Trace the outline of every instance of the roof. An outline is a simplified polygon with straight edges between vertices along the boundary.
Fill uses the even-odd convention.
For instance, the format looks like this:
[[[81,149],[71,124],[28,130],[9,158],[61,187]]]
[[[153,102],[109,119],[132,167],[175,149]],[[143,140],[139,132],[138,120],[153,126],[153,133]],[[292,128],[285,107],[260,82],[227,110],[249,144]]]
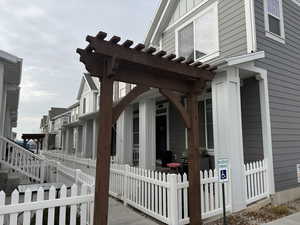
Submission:
[[[56,116],[64,113],[68,111],[68,109],[66,108],[61,108],[51,107],[51,109],[49,111],[49,117],[51,121],[55,116]]]
[[[89,73],[84,73],[83,77],[82,77],[79,89],[77,96],[77,100],[79,100],[83,90],[85,82],[87,83],[89,88],[90,88],[91,91],[96,91],[98,90],[97,87]]]
[[[179,0],[161,0],[161,1],[152,23],[146,37],[145,41],[145,45],[148,46],[154,41],[158,41],[154,39],[158,38],[158,34],[163,32],[163,31],[167,26],[179,2]]]
[[[77,102],[68,107],[69,110],[74,108],[80,105],[80,104],[81,103]]]
[[[18,63],[22,61],[22,59],[18,57],[6,52],[2,50],[0,50],[0,59],[10,63]]]

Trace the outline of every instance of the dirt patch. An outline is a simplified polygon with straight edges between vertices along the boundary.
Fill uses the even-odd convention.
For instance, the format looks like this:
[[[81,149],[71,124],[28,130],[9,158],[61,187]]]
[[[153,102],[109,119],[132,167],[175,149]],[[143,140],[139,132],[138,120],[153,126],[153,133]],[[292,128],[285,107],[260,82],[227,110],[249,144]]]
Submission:
[[[300,211],[300,200],[298,200],[293,202],[277,206],[276,206],[269,204],[263,207],[250,211],[245,210],[231,215],[227,217],[228,225],[261,225],[259,224],[270,222],[289,215]],[[223,225],[223,219],[219,219],[214,221],[205,223],[205,225]]]

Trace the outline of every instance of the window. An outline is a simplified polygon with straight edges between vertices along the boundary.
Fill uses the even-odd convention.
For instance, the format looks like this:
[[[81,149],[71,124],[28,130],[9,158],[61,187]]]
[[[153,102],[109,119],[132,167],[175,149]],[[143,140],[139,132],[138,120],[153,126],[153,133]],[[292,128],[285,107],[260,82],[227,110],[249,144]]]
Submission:
[[[285,39],[284,30],[283,17],[282,4],[282,0],[265,0],[264,5],[265,3],[265,22],[266,36],[278,41],[284,43],[284,37]]]
[[[211,98],[207,98],[202,101],[199,102],[199,113],[201,113],[202,117],[199,117],[199,122],[200,132],[200,140],[202,144],[203,142],[205,148],[209,151],[211,151],[214,149],[214,145],[213,126],[213,119],[212,104],[212,100]]]
[[[86,98],[84,98],[83,101],[83,114],[87,113],[86,112]]]
[[[177,43],[177,54],[186,58],[187,59],[192,59],[197,60],[201,59],[208,60],[218,56],[219,54],[218,20],[218,16],[217,3],[214,4],[201,12],[200,15],[198,15],[186,24],[185,24],[176,31]]]

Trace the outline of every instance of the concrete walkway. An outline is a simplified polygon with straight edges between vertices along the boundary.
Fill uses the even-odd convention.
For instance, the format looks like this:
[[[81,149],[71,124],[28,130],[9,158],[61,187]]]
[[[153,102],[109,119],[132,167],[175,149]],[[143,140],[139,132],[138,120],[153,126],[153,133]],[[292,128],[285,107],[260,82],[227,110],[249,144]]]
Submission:
[[[295,213],[295,214],[282,218],[266,224],[262,224],[265,225],[299,225],[300,223],[300,213]]]
[[[114,199],[110,198],[109,201],[109,216],[108,214],[109,225],[143,225],[141,224],[150,225],[158,225],[158,223],[157,223],[143,215],[128,207],[126,207],[121,203]]]

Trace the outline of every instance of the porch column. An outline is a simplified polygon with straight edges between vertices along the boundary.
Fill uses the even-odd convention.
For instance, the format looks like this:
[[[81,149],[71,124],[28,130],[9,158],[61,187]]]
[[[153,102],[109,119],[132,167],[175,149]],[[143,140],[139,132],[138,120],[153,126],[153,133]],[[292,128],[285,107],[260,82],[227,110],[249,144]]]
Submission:
[[[225,72],[218,74],[212,82],[212,92],[213,114],[215,153],[215,159],[216,161],[221,158],[226,158],[230,160],[231,172],[231,193],[232,211],[235,212],[245,208],[246,204],[245,188],[244,169],[243,142],[242,134],[241,109],[240,86],[239,68],[231,67],[226,70]]]
[[[97,151],[97,144],[98,130],[97,119],[94,119],[93,122],[93,141],[92,145],[93,143],[92,150],[93,150],[92,155],[92,159],[96,159]]]
[[[82,128],[82,144],[81,157],[85,157],[86,156],[87,140],[87,121],[85,121]]]
[[[3,100],[4,100],[5,91],[4,88],[4,66],[1,62],[0,65],[0,136],[3,136],[4,128],[3,121],[4,113],[6,108]]]
[[[156,126],[156,107],[155,100],[153,99],[144,99],[146,100],[141,100],[139,104],[139,164],[141,168],[150,169],[155,169],[156,165],[156,138],[155,134]]]
[[[79,157],[77,156],[81,156],[82,148],[82,134],[83,136],[82,127],[80,126],[78,126],[77,131],[77,141],[76,139],[77,143],[76,156]]]
[[[126,108],[117,121],[116,143],[116,152],[117,160],[122,164],[127,164],[132,165],[133,159],[133,110],[132,106],[130,106]]]

